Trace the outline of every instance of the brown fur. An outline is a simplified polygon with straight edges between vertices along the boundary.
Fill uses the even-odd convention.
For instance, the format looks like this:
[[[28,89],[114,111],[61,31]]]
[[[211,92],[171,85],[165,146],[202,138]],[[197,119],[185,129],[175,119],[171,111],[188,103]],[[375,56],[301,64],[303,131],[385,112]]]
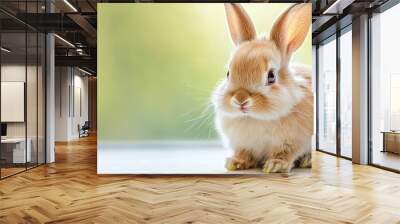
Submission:
[[[228,142],[232,145],[234,152],[233,157],[227,161],[227,169],[248,169],[264,162],[264,172],[289,172],[295,162],[301,167],[306,167],[310,165],[309,148],[308,144],[313,133],[313,96],[311,84],[311,70],[303,67],[295,67],[289,68],[290,56],[301,45],[305,38],[311,22],[311,4],[295,4],[280,16],[274,25],[269,38],[255,39],[255,30],[250,19],[242,7],[237,4],[225,4],[232,40],[237,46],[229,65],[230,78],[221,84],[218,90],[214,104],[226,113],[234,114],[230,116],[217,113],[217,120],[220,126],[220,133],[228,138]],[[274,83],[267,83],[267,76],[271,72],[277,76]],[[238,105],[248,101],[248,108],[244,111]]]
[[[226,168],[229,170],[242,170],[256,167],[258,162],[253,156],[250,150],[242,149],[240,150],[235,151],[235,155],[231,158],[227,160]]]
[[[230,20],[228,20],[228,23],[233,41],[237,44],[241,43],[241,42],[254,39],[256,37],[256,33],[253,25],[250,20],[250,19],[241,6],[242,5],[236,4],[225,4],[226,11],[227,17],[233,18]]]

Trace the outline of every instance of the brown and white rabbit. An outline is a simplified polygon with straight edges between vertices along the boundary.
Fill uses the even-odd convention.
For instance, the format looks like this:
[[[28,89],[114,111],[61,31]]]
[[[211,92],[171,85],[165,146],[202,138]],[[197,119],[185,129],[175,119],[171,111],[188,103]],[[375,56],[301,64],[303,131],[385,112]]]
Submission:
[[[236,47],[231,59],[226,77],[218,86],[213,94],[212,101],[216,114],[216,127],[225,145],[233,150],[233,156],[227,160],[226,168],[230,170],[245,169],[262,166],[265,173],[276,172],[289,172],[295,163],[300,167],[311,167],[311,137],[313,133],[313,96],[311,84],[311,69],[301,66],[290,66],[290,60],[292,53],[300,47],[307,35],[311,22],[311,4],[307,3],[293,5],[289,8],[278,18],[273,27],[269,37],[257,38],[255,29],[250,18],[239,4],[228,3],[225,7],[231,37]]]

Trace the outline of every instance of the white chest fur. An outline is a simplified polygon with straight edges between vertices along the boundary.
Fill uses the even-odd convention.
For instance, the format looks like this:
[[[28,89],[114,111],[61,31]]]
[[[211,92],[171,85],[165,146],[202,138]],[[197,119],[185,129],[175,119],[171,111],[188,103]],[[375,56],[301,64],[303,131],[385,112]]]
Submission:
[[[302,132],[300,125],[295,122],[296,121],[291,122],[280,120],[269,121],[259,120],[249,117],[228,117],[220,115],[216,117],[216,121],[217,129],[223,139],[225,146],[234,150],[243,149],[250,150],[261,156],[268,153],[268,151],[276,149],[285,142],[298,138],[307,138],[307,133]]]
[[[266,147],[274,145],[279,144],[282,140],[274,135],[273,130],[269,128],[267,122],[256,120],[249,117],[233,118],[221,117],[219,120],[217,117],[217,128],[223,139],[226,146],[233,149],[245,149],[255,151],[265,151]]]

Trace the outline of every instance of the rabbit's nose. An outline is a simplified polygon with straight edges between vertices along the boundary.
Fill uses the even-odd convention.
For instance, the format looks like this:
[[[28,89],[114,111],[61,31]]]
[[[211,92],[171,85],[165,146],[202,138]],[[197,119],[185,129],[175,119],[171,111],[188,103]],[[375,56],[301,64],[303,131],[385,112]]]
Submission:
[[[250,99],[250,95],[249,92],[243,89],[240,89],[236,91],[232,97],[232,103],[237,105],[240,106],[244,106],[248,104],[249,104]]]
[[[244,107],[248,105],[250,101],[250,99],[248,99],[248,98],[243,101],[239,101],[238,99],[234,98],[233,101],[233,103],[241,107]]]
[[[247,110],[249,107],[251,102],[249,98],[248,98],[243,101],[238,101],[238,100],[234,98],[233,101],[234,106],[241,110]]]

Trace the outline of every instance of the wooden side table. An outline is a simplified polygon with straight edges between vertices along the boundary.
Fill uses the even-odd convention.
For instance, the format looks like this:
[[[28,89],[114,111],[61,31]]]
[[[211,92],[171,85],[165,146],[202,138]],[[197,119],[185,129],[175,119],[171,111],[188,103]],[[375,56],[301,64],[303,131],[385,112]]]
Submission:
[[[383,135],[383,148],[382,152],[390,152],[398,154],[400,154],[400,131],[384,131],[380,133],[384,134]]]

